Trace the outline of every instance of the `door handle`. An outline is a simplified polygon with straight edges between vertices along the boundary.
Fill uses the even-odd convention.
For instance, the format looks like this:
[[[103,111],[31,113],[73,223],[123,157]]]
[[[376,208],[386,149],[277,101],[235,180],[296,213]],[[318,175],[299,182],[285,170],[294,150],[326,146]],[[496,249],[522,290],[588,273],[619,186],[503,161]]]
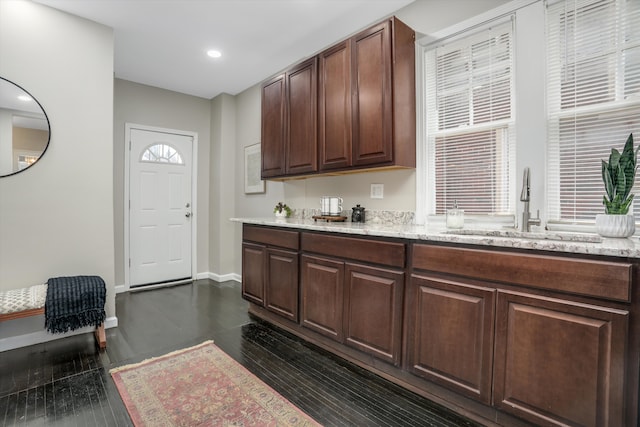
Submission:
[[[185,217],[189,218],[191,216],[191,212],[187,212],[185,215]]]

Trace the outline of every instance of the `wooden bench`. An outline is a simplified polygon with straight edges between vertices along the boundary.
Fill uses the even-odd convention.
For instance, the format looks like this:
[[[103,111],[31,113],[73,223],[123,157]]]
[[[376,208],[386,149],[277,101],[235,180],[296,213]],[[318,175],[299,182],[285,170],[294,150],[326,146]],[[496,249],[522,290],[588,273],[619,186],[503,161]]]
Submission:
[[[39,315],[43,315],[45,311],[45,305],[47,285],[35,285],[28,288],[18,289],[6,291],[0,291],[0,322],[5,321]],[[94,332],[95,337],[100,349],[106,348],[106,337],[104,323],[98,326]]]

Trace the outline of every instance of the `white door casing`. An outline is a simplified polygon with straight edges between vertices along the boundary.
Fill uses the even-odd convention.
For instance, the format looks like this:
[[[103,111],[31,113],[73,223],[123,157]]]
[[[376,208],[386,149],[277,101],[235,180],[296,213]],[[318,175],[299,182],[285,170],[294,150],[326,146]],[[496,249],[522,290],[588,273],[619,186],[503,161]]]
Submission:
[[[192,278],[192,220],[193,216],[192,185],[194,137],[178,133],[128,127],[129,153],[128,250],[128,282],[130,286],[179,281]]]

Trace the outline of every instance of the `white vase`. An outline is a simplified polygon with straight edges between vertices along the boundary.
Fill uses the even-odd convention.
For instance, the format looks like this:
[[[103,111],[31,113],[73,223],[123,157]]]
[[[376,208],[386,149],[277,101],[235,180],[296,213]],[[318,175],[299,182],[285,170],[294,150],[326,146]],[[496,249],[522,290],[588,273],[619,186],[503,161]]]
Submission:
[[[283,210],[279,212],[277,211],[275,212],[275,216],[278,218],[286,218],[287,216],[287,214],[285,210]]]
[[[624,238],[632,236],[635,231],[635,217],[632,215],[622,215],[598,214],[596,217],[596,232],[603,237],[618,238]]]

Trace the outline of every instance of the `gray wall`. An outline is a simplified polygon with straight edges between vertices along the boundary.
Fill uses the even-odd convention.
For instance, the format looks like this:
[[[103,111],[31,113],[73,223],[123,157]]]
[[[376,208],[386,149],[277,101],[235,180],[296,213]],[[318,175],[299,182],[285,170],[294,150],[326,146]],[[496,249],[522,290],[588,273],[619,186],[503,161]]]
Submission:
[[[233,243],[236,239],[233,226],[229,221],[230,217],[234,216],[235,208],[235,194],[239,191],[243,191],[243,184],[236,179],[236,108],[237,98],[227,94],[222,94],[211,101],[212,146],[210,164],[211,171],[210,216],[210,236],[209,234],[211,276],[220,280],[227,280],[238,277],[240,270],[235,270]]]
[[[88,274],[102,276],[107,284],[107,317],[115,317],[114,266],[113,184],[113,35],[112,29],[31,2],[15,1],[0,1],[0,75],[24,87],[41,103],[51,122],[51,144],[40,161],[24,172],[0,180],[0,290],[19,288],[45,282],[49,277]],[[0,339],[43,330],[43,319],[32,318],[24,321],[5,322],[0,329]]]

